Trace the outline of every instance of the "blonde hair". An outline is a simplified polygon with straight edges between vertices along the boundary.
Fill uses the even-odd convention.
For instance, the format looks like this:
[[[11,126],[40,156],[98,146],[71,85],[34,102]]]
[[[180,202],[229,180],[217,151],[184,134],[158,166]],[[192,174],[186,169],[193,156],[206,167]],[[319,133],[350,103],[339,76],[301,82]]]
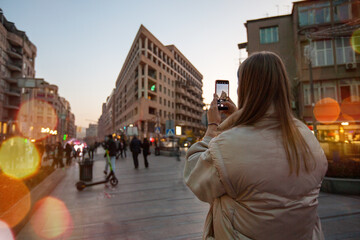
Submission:
[[[274,104],[276,113],[279,120],[282,136],[282,140],[286,154],[290,169],[290,175],[295,169],[297,175],[299,175],[301,159],[303,159],[305,169],[308,173],[310,170],[310,159],[315,164],[312,154],[307,144],[295,124],[291,107],[291,96],[290,85],[284,65],[279,56],[271,52],[257,52],[248,57],[240,66],[238,72],[238,107],[244,111],[235,122],[233,126],[244,125],[251,125],[259,121],[265,115],[271,104]]]

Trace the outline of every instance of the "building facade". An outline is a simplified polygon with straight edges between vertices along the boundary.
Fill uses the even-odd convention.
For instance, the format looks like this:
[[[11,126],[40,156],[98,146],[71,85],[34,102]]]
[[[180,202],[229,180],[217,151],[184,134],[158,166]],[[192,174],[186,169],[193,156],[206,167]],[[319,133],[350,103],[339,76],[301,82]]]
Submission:
[[[24,89],[22,96],[22,106],[18,115],[17,116],[17,120],[19,124],[20,132],[25,136],[37,140],[43,140],[47,143],[52,143],[61,142],[69,138],[75,137],[75,117],[71,110],[70,103],[64,98],[59,95],[58,90],[58,86],[44,82],[41,88]]]
[[[248,36],[248,43],[239,44],[239,48],[246,47],[249,54],[258,51],[272,51],[276,53],[284,60],[292,85],[294,97],[293,107],[299,118],[310,125],[316,124],[319,140],[330,141],[356,141],[360,140],[360,55],[360,32],[357,32],[360,27],[360,2],[352,0],[324,0],[322,1],[302,1],[294,3],[292,13],[288,15],[246,21],[246,25]],[[312,104],[311,83],[312,76],[314,101]]]
[[[119,133],[131,125],[137,127],[140,137],[148,137],[155,136],[155,128],[160,126],[160,134],[165,135],[165,126],[166,120],[173,120],[175,125],[182,126],[182,131],[191,130],[197,135],[205,128],[201,124],[201,115],[203,111],[202,84],[202,75],[180,51],[173,45],[165,46],[150,32],[142,25],[141,25],[121,70],[116,81],[116,87],[106,101],[106,106],[99,120],[99,128],[102,127],[105,134]]]
[[[96,124],[89,124],[88,128],[86,130],[86,137],[97,137],[98,131],[98,125]]]
[[[17,84],[17,79],[22,78],[35,78],[35,61],[37,50],[35,45],[31,43],[26,34],[16,28],[15,24],[7,20],[0,9],[0,22],[1,20],[0,29],[0,136],[2,140],[18,132],[16,120],[16,115],[21,103],[21,90]]]

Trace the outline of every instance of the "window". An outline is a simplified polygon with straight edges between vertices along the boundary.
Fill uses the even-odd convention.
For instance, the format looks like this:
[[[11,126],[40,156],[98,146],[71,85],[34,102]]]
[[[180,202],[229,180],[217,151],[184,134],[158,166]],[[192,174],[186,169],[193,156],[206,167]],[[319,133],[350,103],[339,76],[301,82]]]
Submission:
[[[162,114],[162,110],[159,110],[159,115],[161,118]]]
[[[278,26],[274,26],[276,27],[261,28],[260,31],[260,44],[264,44],[277,42],[279,41],[278,30]]]
[[[314,41],[312,47],[313,45],[313,53],[311,54],[313,67],[314,66],[325,66],[332,65],[334,64],[332,46],[332,41],[330,40],[321,40],[319,41]],[[305,51],[308,51],[308,46],[306,46]]]
[[[329,86],[327,87],[323,87],[322,90],[322,97],[325,98],[331,98],[335,100],[337,100],[336,93],[336,87],[333,87]]]
[[[346,98],[350,98],[351,93],[350,90],[350,86],[340,86],[341,101],[343,102]]]
[[[320,24],[330,22],[330,3],[328,2],[324,2],[322,3],[317,3],[304,6],[298,8],[299,18],[299,24],[300,26],[304,26],[316,24]]]
[[[162,104],[162,97],[159,98],[159,103]]]
[[[168,107],[170,107],[170,101],[168,101]]]
[[[166,87],[164,87],[164,92],[166,95]]]
[[[170,89],[168,89],[168,96],[170,96]]]
[[[164,106],[166,106],[166,99],[164,99]]]
[[[333,2],[334,8],[334,19],[336,22],[343,21],[351,19],[351,2],[348,0],[336,0]]]
[[[304,104],[307,105],[311,105],[311,97],[310,86],[308,85],[304,85]],[[318,102],[320,99],[320,88],[319,88],[315,86],[314,87],[314,103]]]
[[[343,64],[347,62],[354,62],[355,60],[355,53],[352,48],[350,42],[350,38],[337,38],[336,40],[335,38],[336,52],[336,60],[337,64]]]
[[[149,107],[149,114],[155,115],[155,108]]]

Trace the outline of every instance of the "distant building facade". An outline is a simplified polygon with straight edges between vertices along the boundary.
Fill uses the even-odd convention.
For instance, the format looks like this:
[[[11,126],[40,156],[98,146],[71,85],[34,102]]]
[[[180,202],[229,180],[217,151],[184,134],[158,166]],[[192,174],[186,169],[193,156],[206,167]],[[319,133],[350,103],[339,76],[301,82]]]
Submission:
[[[17,84],[17,79],[22,78],[35,78],[35,60],[37,51],[36,47],[28,38],[25,32],[19,30],[14,26],[16,25],[6,19],[1,9],[0,10],[0,22],[1,20],[0,29],[0,136],[1,140],[18,133],[16,119],[16,115],[21,103],[21,90]]]
[[[89,126],[86,130],[86,137],[97,137],[98,131],[98,125],[96,124],[89,124]]]
[[[147,137],[155,136],[155,128],[160,126],[160,134],[165,135],[165,126],[166,120],[174,120],[175,125],[182,126],[183,135],[186,130],[190,130],[196,135],[200,136],[200,131],[204,131],[205,127],[201,123],[201,114],[203,113],[202,82],[203,76],[179,50],[173,45],[165,46],[150,32],[142,25],[141,25],[128,54],[128,55],[116,81],[116,87],[108,98],[99,121],[99,130],[103,136],[107,134],[120,133],[130,125],[137,127],[140,137]]]
[[[247,48],[248,54],[259,51],[272,51],[278,54],[284,61],[292,85],[293,93],[295,97],[292,106],[299,118],[311,125],[313,124],[313,107],[311,101],[311,94],[310,75],[312,73],[314,93],[314,103],[321,103],[323,108],[318,108],[316,122],[319,140],[330,141],[352,141],[360,140],[360,54],[360,32],[356,32],[360,27],[360,2],[353,0],[324,0],[320,1],[306,1],[294,2],[292,13],[288,15],[246,21],[245,25],[247,29],[248,42],[239,44],[239,48]],[[334,111],[334,102],[339,108],[338,112]],[[309,58],[312,64],[311,73],[309,69]]]

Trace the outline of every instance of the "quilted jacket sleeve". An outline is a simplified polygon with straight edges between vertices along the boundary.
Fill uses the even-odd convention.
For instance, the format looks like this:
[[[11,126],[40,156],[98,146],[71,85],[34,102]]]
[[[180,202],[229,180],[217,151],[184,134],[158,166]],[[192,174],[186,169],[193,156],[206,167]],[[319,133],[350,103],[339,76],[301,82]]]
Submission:
[[[225,194],[225,190],[223,185],[220,180],[218,172],[213,162],[210,152],[208,148],[211,137],[205,137],[202,141],[195,143],[188,151],[186,155],[186,159],[184,173],[184,179],[187,185],[198,198],[202,201],[207,202],[211,204],[215,199]]]

